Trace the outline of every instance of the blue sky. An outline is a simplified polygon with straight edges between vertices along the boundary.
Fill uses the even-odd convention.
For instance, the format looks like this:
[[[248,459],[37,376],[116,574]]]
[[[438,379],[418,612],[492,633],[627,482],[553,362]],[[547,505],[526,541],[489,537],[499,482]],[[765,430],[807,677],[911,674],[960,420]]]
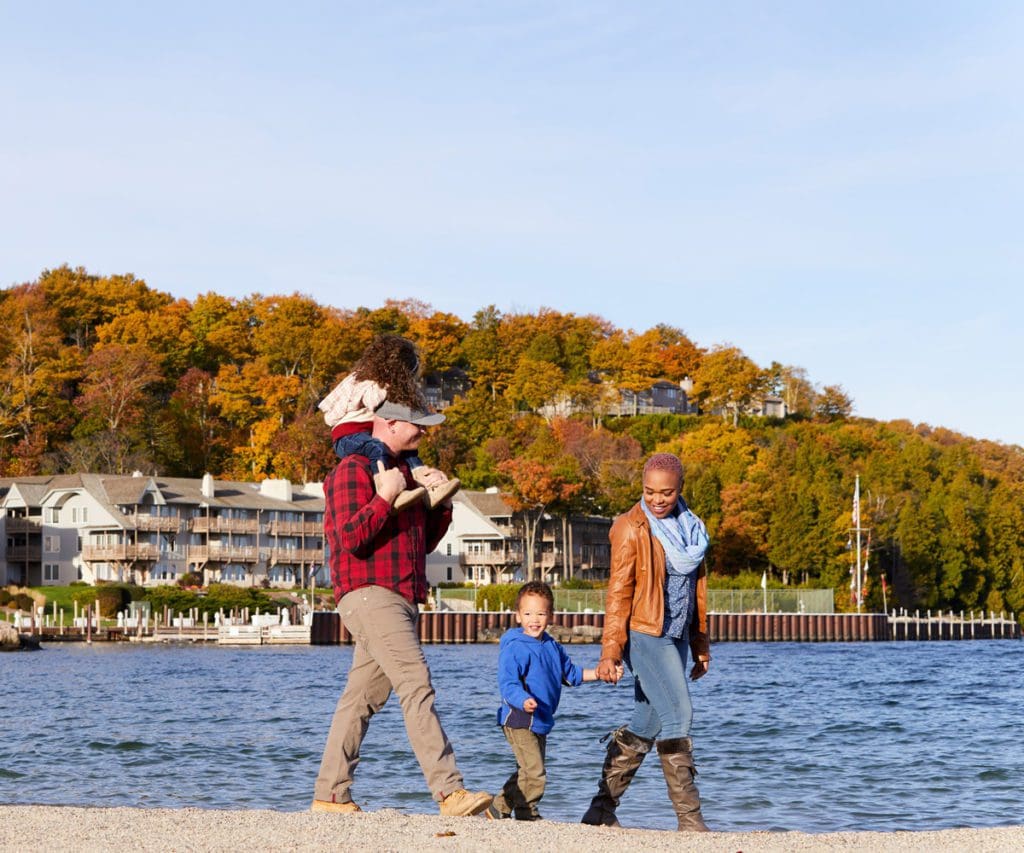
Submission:
[[[1018,3],[866,2],[430,3],[0,2],[0,287],[17,284],[65,262],[101,274],[132,272],[177,297],[305,292],[326,305],[376,307],[388,298],[414,298],[466,318],[492,302],[504,311],[558,310],[599,316],[639,332],[664,321],[680,327],[701,346],[732,342],[765,367],[773,360],[804,367],[817,384],[842,384],[861,416],[938,424],[975,436],[1024,445],[1021,338],[1024,200],[1024,6]]]

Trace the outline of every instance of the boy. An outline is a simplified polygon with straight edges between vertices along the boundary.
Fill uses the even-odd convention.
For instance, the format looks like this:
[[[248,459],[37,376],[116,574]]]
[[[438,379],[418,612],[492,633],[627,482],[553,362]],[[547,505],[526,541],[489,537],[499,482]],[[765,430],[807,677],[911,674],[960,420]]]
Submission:
[[[563,682],[571,686],[596,680],[596,669],[582,669],[571,661],[564,648],[545,632],[553,614],[553,592],[546,583],[528,582],[517,591],[516,620],[520,627],[511,629],[502,636],[499,649],[498,678],[502,701],[497,717],[517,761],[518,769],[509,778],[486,812],[489,819],[505,819],[514,815],[517,820],[539,820],[537,806],[544,792],[546,776],[544,763],[547,733],[554,727],[553,715],[558,705]]]

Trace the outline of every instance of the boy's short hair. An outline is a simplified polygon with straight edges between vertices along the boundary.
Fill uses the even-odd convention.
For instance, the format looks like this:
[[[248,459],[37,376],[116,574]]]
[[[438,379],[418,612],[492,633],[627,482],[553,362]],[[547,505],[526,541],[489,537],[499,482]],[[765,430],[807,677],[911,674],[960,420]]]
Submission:
[[[546,583],[535,581],[531,581],[522,585],[518,591],[515,604],[517,610],[519,610],[521,601],[525,595],[534,595],[544,598],[547,602],[552,613],[554,609],[554,598],[552,588]]]

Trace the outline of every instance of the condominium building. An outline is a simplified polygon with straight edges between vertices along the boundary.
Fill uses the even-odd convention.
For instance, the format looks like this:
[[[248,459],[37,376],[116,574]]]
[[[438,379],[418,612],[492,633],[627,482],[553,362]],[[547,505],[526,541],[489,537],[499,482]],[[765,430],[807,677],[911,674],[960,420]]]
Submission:
[[[74,581],[120,581],[151,585],[175,583],[184,573],[198,574],[202,585],[218,582],[249,586],[262,585],[285,587],[303,584],[324,562],[323,531],[324,492],[320,482],[294,486],[289,481],[270,479],[255,483],[216,480],[208,474],[201,479],[150,477],[137,472],[129,477],[86,474],[0,479],[0,583],[39,585],[65,585]]]
[[[515,512],[498,490],[493,488],[486,491],[460,491],[454,496],[452,524],[435,551],[427,557],[428,582],[433,585],[443,582],[470,583],[477,585],[520,582],[525,579],[525,551],[523,531],[527,522],[521,513]],[[574,515],[567,518],[545,514],[540,521],[536,538],[534,564],[543,580],[554,582],[570,577],[606,579],[610,569],[610,548],[608,538],[611,520],[603,517]]]

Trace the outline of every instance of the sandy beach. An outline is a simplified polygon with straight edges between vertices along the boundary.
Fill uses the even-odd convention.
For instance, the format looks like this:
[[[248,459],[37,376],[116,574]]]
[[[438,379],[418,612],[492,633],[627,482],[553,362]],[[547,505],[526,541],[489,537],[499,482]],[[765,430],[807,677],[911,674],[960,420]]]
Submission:
[[[681,834],[653,830],[597,828],[556,822],[520,823],[513,821],[490,822],[482,818],[449,818],[406,814],[390,809],[345,817],[297,812],[180,809],[94,808],[40,806],[0,806],[0,851],[104,851],[124,849],[139,851],[307,851],[336,849],[374,851],[438,850],[461,851],[569,851],[582,849],[616,851],[694,851],[698,853],[783,853],[787,851],[908,851],[943,850],[982,853],[1024,850],[1024,827],[949,830],[925,832],[807,834],[795,832]]]

